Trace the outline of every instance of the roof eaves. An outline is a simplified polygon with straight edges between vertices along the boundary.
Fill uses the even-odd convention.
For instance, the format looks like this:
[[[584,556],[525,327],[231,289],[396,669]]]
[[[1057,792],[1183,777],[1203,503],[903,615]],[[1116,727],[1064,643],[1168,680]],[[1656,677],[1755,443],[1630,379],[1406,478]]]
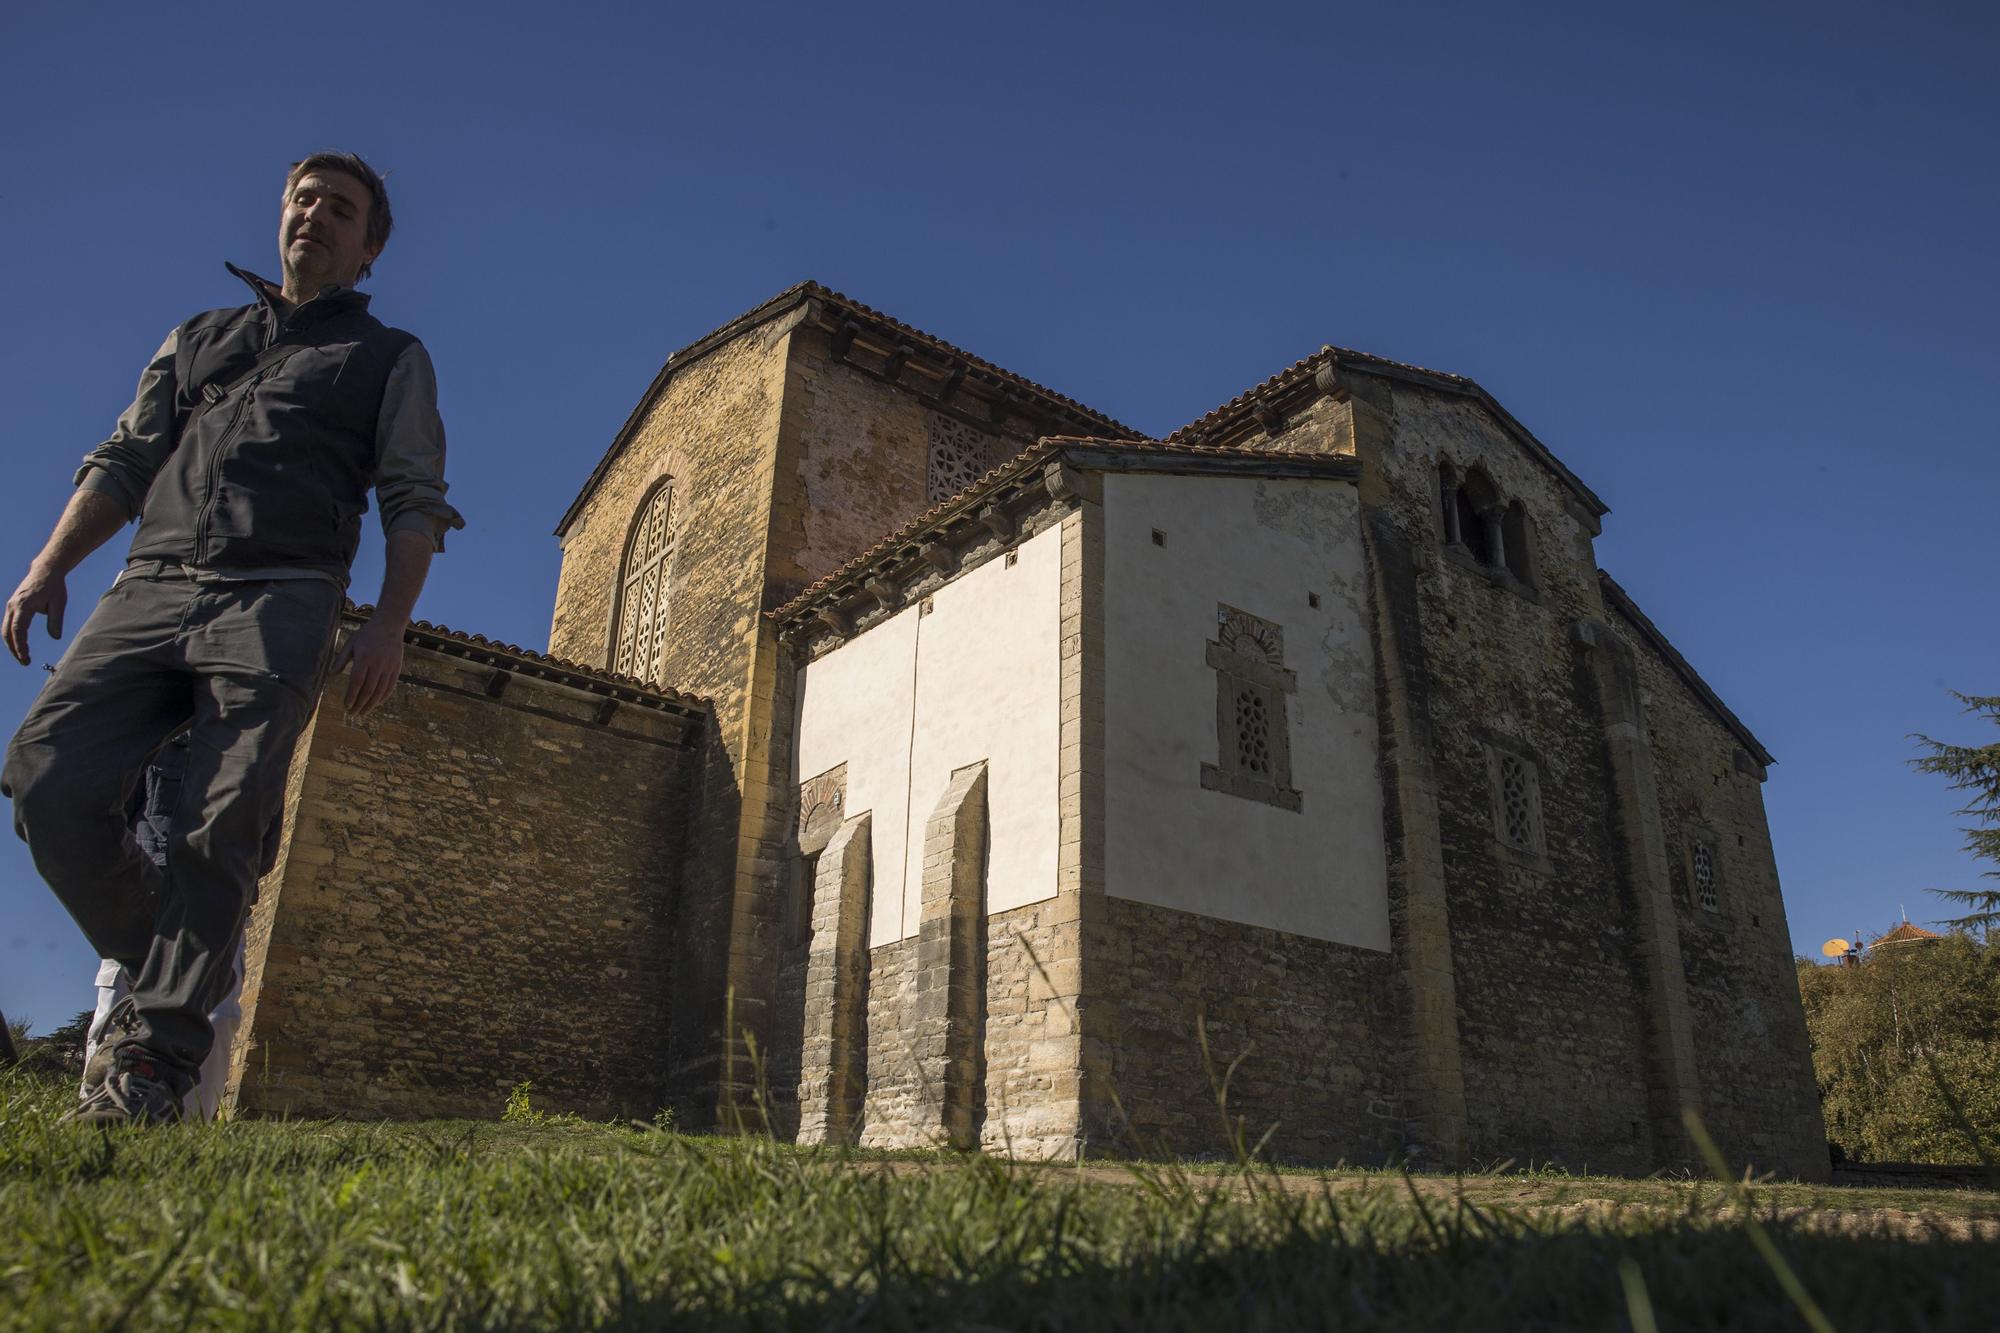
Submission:
[[[817,283],[804,282],[796,284],[675,352],[666,359],[557,524],[553,534],[559,538],[565,535],[588,499],[676,373],[746,331],[794,309],[820,290]]]
[[[1351,480],[1360,477],[1361,464],[1350,456],[1264,451],[1175,444],[1165,441],[1051,435],[984,474],[964,490],[937,503],[765,615],[778,623],[792,620],[835,589],[858,583],[867,571],[906,550],[923,537],[961,520],[1056,461],[1087,471],[1141,471],[1185,474],[1243,473],[1284,478]]]
[[[1050,389],[811,280],[798,283],[707,334],[668,357],[557,524],[554,536],[565,536],[586,502],[676,373],[745,332],[790,312],[807,301],[817,301],[853,320],[870,322],[907,340],[918,342],[937,355],[963,364],[989,386],[1021,392],[1045,410],[1079,425],[1106,430],[1120,437],[1141,438],[1138,431],[1074,399]]]
[[[870,321],[905,338],[915,340],[945,359],[963,362],[969,370],[979,370],[982,379],[993,386],[1025,392],[1045,410],[1069,419],[1071,423],[1109,432],[1112,438],[1144,439],[1141,432],[1077,400],[1031,380],[851,298],[814,282],[804,285],[830,308],[839,309],[855,319]]]
[[[1768,767],[1777,762],[1742,721],[1728,708],[1694,668],[1608,572],[1600,569],[1598,573],[1601,588],[1608,602],[1639,630],[1698,697],[1739,740],[1760,765]]]
[[[404,634],[405,641],[414,645],[597,694],[691,718],[703,717],[711,710],[709,700],[625,675],[548,655],[527,648],[422,620],[411,620]],[[376,609],[370,604],[350,604],[343,611],[346,620],[358,624],[372,617]]]
[[[1473,399],[1479,402],[1597,518],[1609,513],[1609,507],[1542,442],[1477,382],[1465,376],[1428,369],[1355,350],[1328,345],[1165,437],[1169,442],[1216,434],[1234,426],[1259,405],[1288,395],[1328,366],[1335,372],[1351,369]]]

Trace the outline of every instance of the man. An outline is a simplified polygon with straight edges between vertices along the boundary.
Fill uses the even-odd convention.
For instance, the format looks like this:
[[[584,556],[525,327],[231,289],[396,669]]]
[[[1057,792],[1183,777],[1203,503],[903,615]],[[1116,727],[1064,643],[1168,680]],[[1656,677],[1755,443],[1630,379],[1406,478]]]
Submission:
[[[290,752],[320,692],[371,485],[388,545],[377,613],[348,640],[332,670],[350,669],[346,708],[363,716],[389,697],[401,665],[403,634],[443,531],[463,523],[444,498],[443,443],[430,360],[414,337],[379,323],[353,288],[385,247],[393,220],[382,178],[357,156],[322,152],[287,173],[279,229],[282,287],[231,267],[255,297],[248,305],[196,315],[166,338],[110,439],[86,455],[74,496],[0,617],[0,638],[24,665],[35,615],[60,638],[70,570],[132,518],[140,520],[125,567],[61,659],[11,744],[0,780],[37,867],[100,954],[131,973],[131,991],[109,1015],[112,1068],[70,1117],[88,1125],[174,1121],[213,1042],[208,1014],[227,991],[266,832],[279,813]],[[169,820],[163,866],[145,854],[128,831],[129,801],[152,755],[179,732],[187,735],[186,771]]]

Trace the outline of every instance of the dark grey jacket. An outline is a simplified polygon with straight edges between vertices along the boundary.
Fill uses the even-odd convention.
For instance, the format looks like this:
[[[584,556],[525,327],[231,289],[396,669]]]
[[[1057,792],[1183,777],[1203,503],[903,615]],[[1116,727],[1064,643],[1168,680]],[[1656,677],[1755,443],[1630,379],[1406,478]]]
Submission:
[[[141,520],[129,558],[159,559],[221,572],[319,572],[344,581],[357,548],[369,487],[380,490],[384,528],[421,527],[437,539],[464,522],[444,500],[442,430],[436,423],[434,380],[419,342],[368,314],[368,297],[351,289],[333,290],[292,308],[267,283],[231,266],[259,298],[249,305],[202,314],[175,329],[142,379],[139,394],[112,437],[87,457],[78,482],[118,495]],[[385,401],[395,397],[398,417],[412,413],[424,418],[413,423],[385,419]],[[390,393],[392,376],[402,390],[415,378],[419,393]],[[385,458],[385,436],[395,437],[394,455]]]

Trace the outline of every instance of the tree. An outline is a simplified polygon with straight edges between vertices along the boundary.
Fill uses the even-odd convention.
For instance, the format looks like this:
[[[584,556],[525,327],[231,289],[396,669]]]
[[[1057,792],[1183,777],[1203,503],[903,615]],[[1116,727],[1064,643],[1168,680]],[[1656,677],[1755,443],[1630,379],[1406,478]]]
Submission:
[[[1972,855],[1993,862],[1996,868],[1983,871],[1981,877],[2000,881],[2000,741],[1981,747],[1953,745],[1918,734],[1914,738],[1930,753],[1911,762],[1919,771],[1949,777],[1951,789],[1971,793],[1967,804],[1954,813],[1974,818],[1976,825],[1964,831],[1964,846]],[[1939,897],[1974,909],[1945,923],[1963,929],[1978,929],[1989,934],[2000,921],[2000,889],[1932,889]],[[1953,692],[1969,713],[1981,715],[2000,726],[2000,696],[1969,696]]]
[[[2000,946],[1957,932],[1931,942],[1871,949],[1858,966],[1821,966],[1800,959],[1799,979],[1829,1139],[1855,1160],[1969,1163],[1992,1154],[2000,1143]]]

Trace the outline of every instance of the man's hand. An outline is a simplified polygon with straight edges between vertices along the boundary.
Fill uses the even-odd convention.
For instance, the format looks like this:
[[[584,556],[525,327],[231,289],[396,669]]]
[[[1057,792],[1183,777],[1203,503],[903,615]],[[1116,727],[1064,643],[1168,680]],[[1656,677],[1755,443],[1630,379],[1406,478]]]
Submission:
[[[388,699],[393,692],[403,661],[403,625],[394,623],[378,613],[350,636],[340,651],[333,668],[336,673],[346,668],[350,672],[345,698],[345,708],[352,717],[365,717]]]
[[[0,637],[16,660],[25,666],[30,662],[30,630],[36,614],[46,615],[50,637],[60,639],[67,600],[66,576],[88,555],[118,531],[129,518],[121,502],[98,490],[80,487],[71,496],[50,537],[0,615]]]
[[[0,636],[15,659],[24,666],[30,663],[30,630],[36,614],[46,615],[50,637],[60,640],[67,601],[66,580],[64,574],[37,563],[31,566],[26,576],[8,600],[0,617]]]
[[[401,530],[389,533],[386,543],[384,581],[378,604],[371,618],[348,639],[334,665],[335,672],[348,666],[352,669],[346,693],[346,708],[350,715],[364,717],[391,696],[404,658],[403,636],[429,567],[434,539],[428,532]]]

